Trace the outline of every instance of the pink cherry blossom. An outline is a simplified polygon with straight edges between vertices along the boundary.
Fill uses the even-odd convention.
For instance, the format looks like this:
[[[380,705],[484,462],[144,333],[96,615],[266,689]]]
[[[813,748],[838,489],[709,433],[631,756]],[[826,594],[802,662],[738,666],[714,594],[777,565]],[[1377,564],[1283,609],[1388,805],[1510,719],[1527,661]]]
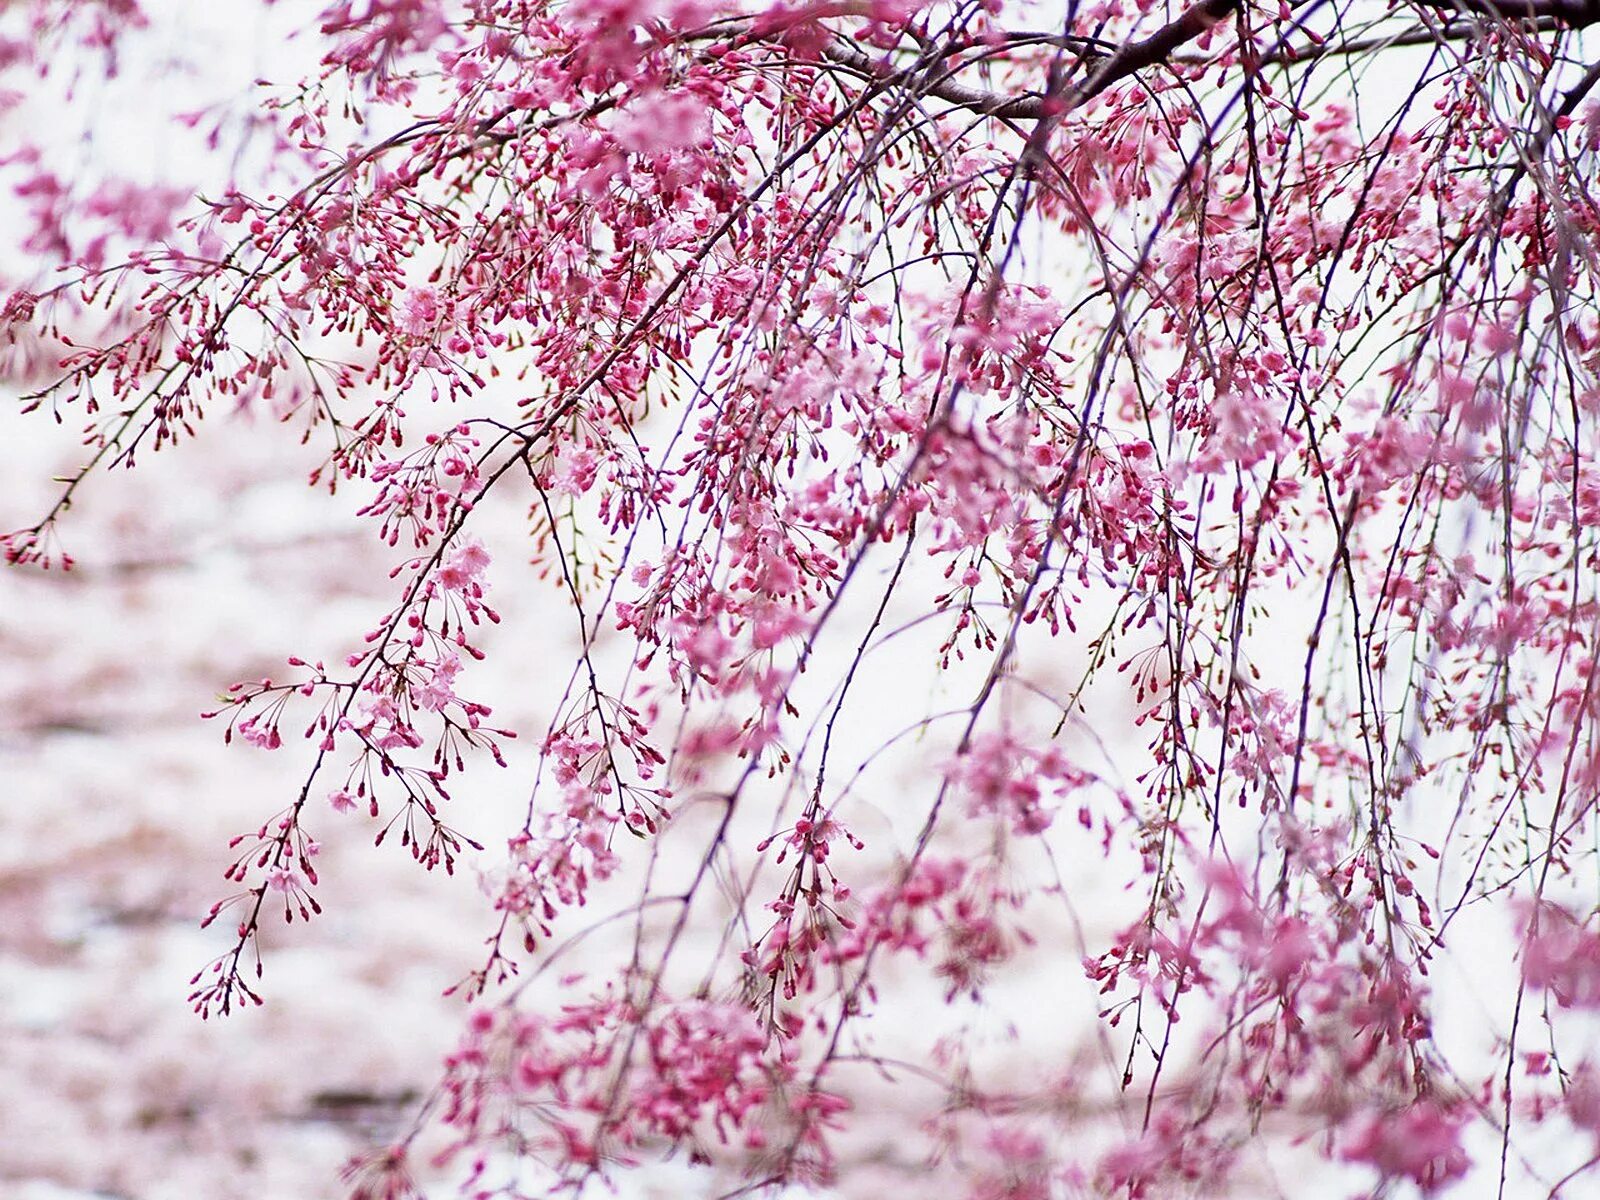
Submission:
[[[342,1155],[352,1196],[924,1194],[987,1200],[1344,1193],[1578,1194],[1596,1178],[1600,649],[1600,205],[1595,196],[1599,8],[1589,0],[1244,5],[1233,0],[937,4],[885,0],[283,0],[215,14],[123,0],[23,0],[0,7],[0,190],[0,372],[19,402],[1,417],[0,750],[19,828],[0,855],[0,973],[21,999],[0,1073],[0,1177],[54,1193],[328,1194]],[[146,1039],[130,1017],[181,949],[199,1017],[264,1009],[237,1028]],[[203,707],[237,766],[213,769],[185,720]],[[416,1028],[389,1019],[413,983],[434,1005]]]

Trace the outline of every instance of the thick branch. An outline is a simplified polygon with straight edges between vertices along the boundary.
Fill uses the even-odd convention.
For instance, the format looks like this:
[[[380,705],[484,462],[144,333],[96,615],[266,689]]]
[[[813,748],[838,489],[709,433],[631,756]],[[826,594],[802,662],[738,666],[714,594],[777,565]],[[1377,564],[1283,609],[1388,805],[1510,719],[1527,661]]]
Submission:
[[[1414,0],[1421,6],[1453,13],[1496,17],[1510,21],[1530,21],[1552,20],[1573,28],[1581,28],[1600,23],[1600,0]]]
[[[925,94],[986,115],[1019,120],[1033,120],[1070,110],[1127,77],[1166,60],[1177,48],[1194,40],[1225,19],[1239,6],[1240,0],[1202,0],[1148,38],[1126,45],[1108,57],[1083,57],[1093,67],[1087,80],[1056,97],[1041,95],[1008,96],[966,87],[947,77],[925,86]],[[897,74],[889,64],[870,58],[849,42],[837,37],[825,53],[834,61],[877,78],[890,78]]]
[[[1148,38],[1127,44],[1109,55],[1096,55],[1075,44],[1081,62],[1090,68],[1087,79],[1054,97],[1037,93],[1010,95],[964,86],[948,75],[923,84],[921,93],[978,113],[1012,120],[1036,120],[1070,110],[1141,70],[1172,61],[1174,53],[1229,17],[1240,6],[1241,0],[1201,0]],[[1600,23],[1600,0],[1415,0],[1420,6],[1457,15],[1491,16],[1510,21],[1531,21],[1545,27],[1582,28]],[[891,64],[863,53],[849,40],[837,36],[825,52],[830,60],[873,78],[888,80],[905,75]],[[1415,33],[1386,41],[1374,38],[1370,47],[1411,44],[1425,39]],[[1025,34],[1018,39],[1034,42],[1053,41],[1066,45],[1066,39],[1040,34]],[[1351,52],[1368,44],[1354,43],[1338,52]],[[1466,27],[1452,26],[1448,34],[1458,35],[1467,31]],[[1426,37],[1440,36],[1435,30]]]
[[[1068,106],[1076,106],[1125,78],[1149,67],[1165,62],[1174,51],[1199,37],[1229,17],[1240,5],[1240,0],[1202,0],[1152,36],[1124,47],[1103,64],[1075,94],[1069,94]]]

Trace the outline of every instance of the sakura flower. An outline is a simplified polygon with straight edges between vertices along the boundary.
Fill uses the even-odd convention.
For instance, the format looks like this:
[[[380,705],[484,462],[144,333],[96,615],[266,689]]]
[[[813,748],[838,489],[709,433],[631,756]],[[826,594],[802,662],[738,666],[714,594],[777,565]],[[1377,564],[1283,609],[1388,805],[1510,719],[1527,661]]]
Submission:
[[[1462,1119],[1435,1103],[1424,1098],[1398,1112],[1375,1112],[1359,1122],[1353,1135],[1346,1141],[1342,1157],[1350,1161],[1365,1163],[1377,1169],[1386,1178],[1412,1179],[1427,1195],[1466,1175],[1472,1163],[1460,1145]]]
[[[412,689],[412,697],[418,707],[431,711],[438,712],[459,701],[454,690],[454,680],[461,667],[458,655],[446,652],[430,669],[429,677],[425,683]]]
[[[409,290],[404,298],[398,323],[402,331],[414,337],[421,338],[431,337],[438,331],[448,312],[448,306],[435,287],[425,286]]]
[[[618,143],[629,152],[651,154],[695,146],[708,136],[709,124],[705,101],[691,94],[680,92],[666,95],[647,95],[635,99],[614,131]]]
[[[1578,922],[1563,909],[1545,902],[1529,918],[1523,953],[1523,974],[1530,986],[1550,991],[1561,1005],[1589,1008],[1600,1007],[1600,935]]]
[[[282,741],[277,725],[260,716],[252,716],[239,723],[238,732],[244,741],[261,749],[272,750],[280,748]]]
[[[490,561],[490,555],[478,540],[472,539],[460,545],[449,557],[435,575],[435,579],[440,586],[451,592],[463,592],[477,584]]]

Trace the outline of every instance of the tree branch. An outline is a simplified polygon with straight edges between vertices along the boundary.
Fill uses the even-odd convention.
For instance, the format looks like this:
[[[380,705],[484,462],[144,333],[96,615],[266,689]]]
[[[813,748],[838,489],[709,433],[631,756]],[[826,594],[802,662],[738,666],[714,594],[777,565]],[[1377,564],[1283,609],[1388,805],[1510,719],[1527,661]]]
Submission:
[[[1041,33],[1018,34],[1018,41],[1069,45],[1080,54],[1079,61],[1090,68],[1087,79],[1054,97],[1039,93],[1009,95],[961,85],[949,74],[924,85],[923,94],[984,115],[1015,120],[1037,120],[1075,108],[1119,82],[1143,70],[1172,61],[1173,53],[1226,19],[1239,7],[1241,0],[1201,0],[1146,39],[1126,44],[1110,55],[1097,55],[1075,40]],[[1491,16],[1509,21],[1532,21],[1544,29],[1567,27],[1577,29],[1600,23],[1600,0],[1414,0],[1422,7],[1455,15]],[[908,74],[889,63],[869,56],[847,39],[837,35],[824,51],[829,60],[872,78],[886,81]],[[1389,44],[1406,45],[1440,36],[1438,31],[1418,31],[1392,39],[1348,44],[1333,52],[1348,53]],[[1470,28],[1452,24],[1447,34],[1462,35]],[[1279,52],[1273,61],[1287,61],[1290,56]]]
[[[1453,13],[1495,17],[1510,21],[1553,21],[1575,29],[1600,23],[1600,0],[1414,0],[1422,7]]]
[[[1128,76],[1166,60],[1172,52],[1227,18],[1239,6],[1240,0],[1202,0],[1148,38],[1126,45],[1109,56],[1082,55],[1082,61],[1092,66],[1091,74],[1080,86],[1070,87],[1056,98],[1041,94],[1010,96],[967,87],[947,77],[928,84],[923,93],[982,114],[1009,119],[1034,120],[1071,110]],[[869,57],[844,38],[836,37],[824,53],[833,61],[876,78],[889,79],[901,74],[886,63]]]

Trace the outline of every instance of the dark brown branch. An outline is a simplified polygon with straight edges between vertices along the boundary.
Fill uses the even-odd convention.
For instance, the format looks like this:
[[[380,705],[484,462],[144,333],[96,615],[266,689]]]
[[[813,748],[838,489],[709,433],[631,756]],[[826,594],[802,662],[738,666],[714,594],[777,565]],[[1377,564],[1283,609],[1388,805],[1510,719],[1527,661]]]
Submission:
[[[1477,19],[1460,19],[1452,17],[1444,26],[1415,25],[1394,33],[1362,37],[1325,45],[1287,44],[1260,56],[1259,66],[1307,66],[1328,58],[1353,56],[1403,47],[1432,46],[1444,42],[1466,40],[1483,34],[1483,22]],[[1546,33],[1567,27],[1565,23],[1546,17],[1534,22],[1532,28],[1537,32]],[[1174,61],[1187,66],[1208,66],[1210,60],[1198,57],[1178,57]]]
[[[1225,19],[1239,6],[1240,0],[1202,0],[1148,38],[1128,44],[1109,56],[1083,56],[1082,61],[1091,66],[1090,74],[1082,84],[1068,88],[1055,98],[1040,94],[1008,96],[962,86],[948,77],[924,87],[925,94],[986,115],[1017,120],[1034,120],[1071,110],[1136,72],[1166,61],[1176,49],[1194,40]],[[844,38],[835,38],[825,53],[831,60],[875,78],[893,78],[897,73],[889,64],[869,57]]]
[[[1174,53],[1232,15],[1242,0],[1201,0],[1148,38],[1125,45],[1110,55],[1096,55],[1081,40],[1035,33],[1014,35],[1020,43],[1057,44],[1075,50],[1089,70],[1087,78],[1054,97],[1039,93],[1010,95],[964,86],[948,75],[922,86],[923,94],[984,115],[1015,120],[1035,120],[1069,111],[1137,72],[1172,61]],[[1532,22],[1541,28],[1582,28],[1600,23],[1600,0],[1415,0],[1420,6],[1457,15],[1491,16],[1510,21]],[[836,37],[824,52],[831,61],[872,78],[888,80],[905,75],[888,62],[868,56],[845,37]],[[1472,27],[1452,24],[1444,31],[1410,31],[1393,38],[1351,43],[1330,49],[1305,51],[1308,58],[1423,42],[1443,36],[1465,36]],[[1280,51],[1268,61],[1293,61],[1291,54]]]
[[[985,115],[1023,119],[1040,117],[1043,97],[1037,95],[1009,96],[968,87],[947,78],[920,89],[924,94]],[[840,36],[833,39],[824,52],[828,60],[870,79],[889,80],[905,75],[891,64],[863,53],[847,38]]]
[[[1553,21],[1575,29],[1600,23],[1600,0],[1414,0],[1420,6],[1452,13],[1496,17],[1509,21]]]

